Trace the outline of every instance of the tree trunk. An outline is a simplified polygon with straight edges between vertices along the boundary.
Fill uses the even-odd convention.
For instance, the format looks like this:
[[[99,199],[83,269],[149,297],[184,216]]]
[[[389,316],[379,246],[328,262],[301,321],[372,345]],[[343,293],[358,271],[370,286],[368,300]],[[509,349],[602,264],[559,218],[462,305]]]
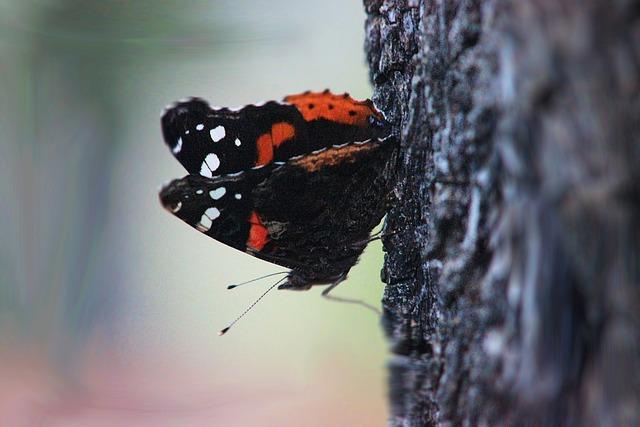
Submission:
[[[386,221],[384,324],[394,355],[390,363],[391,425],[636,425],[640,424],[640,116],[640,2],[629,0],[365,0],[367,56],[375,89],[374,102],[395,125],[402,141],[393,204]]]

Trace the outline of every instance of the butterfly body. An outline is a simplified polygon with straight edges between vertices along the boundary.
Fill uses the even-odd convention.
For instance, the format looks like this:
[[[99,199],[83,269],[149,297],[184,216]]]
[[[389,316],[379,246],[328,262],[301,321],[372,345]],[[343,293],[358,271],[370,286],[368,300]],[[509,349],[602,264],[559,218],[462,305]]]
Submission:
[[[293,95],[283,104],[272,102],[259,106],[248,106],[239,111],[226,109],[212,110],[200,99],[178,104],[166,113],[162,120],[165,141],[190,174],[167,185],[160,193],[161,202],[165,208],[199,231],[223,243],[262,259],[292,269],[281,289],[304,290],[315,284],[331,284],[343,279],[362,253],[372,230],[385,214],[395,140],[389,136],[389,126],[369,102],[358,102],[344,96],[325,92]],[[330,114],[337,109],[344,110],[339,118]],[[214,165],[209,163],[213,153],[218,160]],[[224,126],[224,136],[216,129]]]

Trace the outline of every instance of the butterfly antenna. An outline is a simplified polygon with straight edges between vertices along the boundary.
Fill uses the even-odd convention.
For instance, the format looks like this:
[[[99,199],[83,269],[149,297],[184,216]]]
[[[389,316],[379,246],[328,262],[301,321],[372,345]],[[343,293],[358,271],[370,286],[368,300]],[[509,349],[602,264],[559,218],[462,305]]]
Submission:
[[[226,327],[219,331],[218,334],[220,336],[224,335],[227,331],[245,315],[263,298],[273,289],[282,282],[287,279],[284,276],[275,283],[269,287],[266,291],[243,312],[232,322]]]
[[[247,284],[270,277],[282,274],[286,274],[289,272],[287,271],[280,271],[282,272],[278,272],[265,275],[256,278],[243,282],[236,284],[232,284],[227,286],[227,289],[231,289]]]

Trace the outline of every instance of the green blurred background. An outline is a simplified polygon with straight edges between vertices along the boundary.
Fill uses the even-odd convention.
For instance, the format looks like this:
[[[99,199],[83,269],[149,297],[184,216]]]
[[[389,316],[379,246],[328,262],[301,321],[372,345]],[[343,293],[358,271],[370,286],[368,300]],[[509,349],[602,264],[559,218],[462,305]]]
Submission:
[[[308,90],[348,91],[357,99],[371,96],[363,50],[364,11],[358,0],[182,1],[36,1],[0,0],[0,355],[0,424],[12,426],[175,426],[225,425],[366,426],[386,424],[385,345],[377,317],[363,308],[323,301],[317,288],[307,292],[273,292],[222,339],[216,334],[273,282],[269,280],[228,292],[225,285],[283,269],[225,247],[193,230],[160,208],[156,194],[161,183],[186,174],[162,142],[158,116],[165,105],[188,96],[201,96],[215,105],[235,106]],[[379,243],[372,244],[335,295],[357,297],[378,306],[383,289],[378,274],[383,257]]]

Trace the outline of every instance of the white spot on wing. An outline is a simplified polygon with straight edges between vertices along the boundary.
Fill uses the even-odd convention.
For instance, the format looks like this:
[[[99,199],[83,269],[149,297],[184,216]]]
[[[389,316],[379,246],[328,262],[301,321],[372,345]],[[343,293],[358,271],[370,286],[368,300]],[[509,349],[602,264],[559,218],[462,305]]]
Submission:
[[[217,142],[221,140],[225,137],[226,133],[225,129],[221,124],[213,129],[210,130],[210,135],[213,142]]]
[[[238,137],[237,139],[236,137],[235,141],[235,145],[239,147],[240,145],[241,147],[241,142]]]
[[[211,221],[212,221],[219,217],[220,216],[220,212],[217,208],[213,207],[209,208],[205,211],[204,216],[208,217]]]
[[[218,188],[209,192],[211,198],[215,200],[219,200],[221,198],[225,195],[226,191],[225,187],[220,187]]]
[[[215,153],[209,153],[206,157],[201,166],[200,175],[210,178],[213,176],[213,172],[218,169],[220,165],[220,161],[218,157]]]
[[[236,193],[234,197],[235,197],[235,199],[239,200],[243,197],[242,196],[240,193]]]
[[[201,189],[198,189],[196,192],[196,194],[202,194],[205,192]]]
[[[180,138],[178,138],[176,146],[172,148],[172,152],[175,154],[177,154],[181,151],[183,143],[181,136]]]
[[[204,162],[203,162],[201,166],[200,175],[205,177],[212,178],[213,175],[211,170],[210,169],[207,165],[206,161]]]
[[[196,126],[196,130],[200,131],[204,129],[204,124],[197,124]]]
[[[214,220],[220,216],[220,212],[217,208],[213,207],[206,210],[202,216],[200,220],[195,227],[200,231],[204,233],[210,230],[211,227]]]
[[[205,233],[211,228],[212,222],[206,215],[203,215],[199,223],[196,224],[196,229],[204,233]]]
[[[188,130],[189,129],[185,130],[185,135],[187,135],[191,132]]]

